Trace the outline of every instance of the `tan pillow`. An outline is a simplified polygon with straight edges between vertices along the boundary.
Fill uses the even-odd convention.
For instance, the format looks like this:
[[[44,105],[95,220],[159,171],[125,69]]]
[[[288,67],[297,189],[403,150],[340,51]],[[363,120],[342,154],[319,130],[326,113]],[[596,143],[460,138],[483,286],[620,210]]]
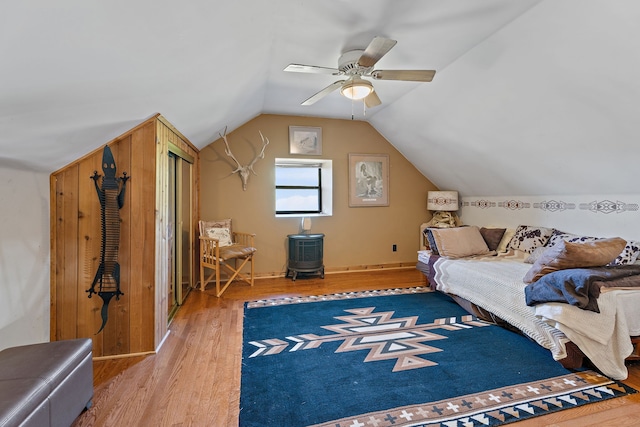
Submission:
[[[432,228],[431,231],[437,247],[439,255],[452,258],[456,258],[489,253],[490,251],[477,226],[468,226],[466,227],[440,229]]]
[[[604,266],[614,260],[625,247],[626,241],[621,238],[617,237],[589,242],[577,242],[573,243],[562,240],[544,252],[535,262],[531,268],[526,274],[523,280],[526,284],[534,282],[546,274],[560,270],[572,268],[580,268]]]
[[[507,228],[505,232],[496,249],[497,252],[507,252],[508,250],[508,246],[512,238],[515,234],[516,230]]]

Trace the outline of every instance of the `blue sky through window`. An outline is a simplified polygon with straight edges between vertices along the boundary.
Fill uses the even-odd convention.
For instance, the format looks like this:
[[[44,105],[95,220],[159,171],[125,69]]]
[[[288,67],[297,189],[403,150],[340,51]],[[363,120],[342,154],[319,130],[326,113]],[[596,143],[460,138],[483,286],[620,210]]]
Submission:
[[[318,194],[318,189],[295,189],[276,189],[276,211],[320,211]],[[319,186],[319,179],[318,166],[313,167],[276,167],[276,186]]]

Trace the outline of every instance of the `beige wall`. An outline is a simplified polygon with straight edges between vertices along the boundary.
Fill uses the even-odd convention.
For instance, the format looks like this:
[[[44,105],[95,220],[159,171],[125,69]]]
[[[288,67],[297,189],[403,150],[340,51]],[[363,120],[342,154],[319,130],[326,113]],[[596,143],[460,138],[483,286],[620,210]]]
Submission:
[[[300,218],[275,218],[274,158],[290,157],[288,150],[288,126],[321,126],[323,139],[322,156],[298,156],[304,158],[332,159],[333,163],[333,217],[313,217],[312,233],[325,233],[324,262],[327,271],[368,268],[380,266],[389,267],[415,264],[419,240],[419,225],[431,218],[426,209],[426,193],[436,187],[419,172],[391,144],[366,122],[293,116],[265,115],[258,116],[227,136],[233,154],[244,165],[253,159],[261,147],[259,129],[270,141],[263,160],[259,160],[254,167],[257,174],[249,179],[247,190],[243,191],[238,174],[230,175],[237,165],[224,153],[224,142],[220,138],[201,151],[201,218],[209,220],[231,217],[236,230],[256,233],[256,273],[261,276],[283,274],[286,270],[287,251],[286,235],[299,232]],[[390,205],[386,207],[371,207],[349,208],[348,203],[348,153],[388,153],[390,161]],[[397,252],[392,251],[392,244],[397,244]]]

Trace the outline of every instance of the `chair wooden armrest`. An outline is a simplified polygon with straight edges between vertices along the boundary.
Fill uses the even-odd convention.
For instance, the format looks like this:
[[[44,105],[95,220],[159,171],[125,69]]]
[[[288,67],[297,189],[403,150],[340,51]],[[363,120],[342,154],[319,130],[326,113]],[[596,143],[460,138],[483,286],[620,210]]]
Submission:
[[[216,259],[218,259],[220,255],[219,250],[220,250],[219,239],[204,236],[200,236],[201,262],[204,262],[206,264],[214,264]]]
[[[239,232],[235,231],[231,234],[233,234],[233,241],[235,244],[239,244],[243,246],[254,247],[254,239],[256,235],[253,233]]]

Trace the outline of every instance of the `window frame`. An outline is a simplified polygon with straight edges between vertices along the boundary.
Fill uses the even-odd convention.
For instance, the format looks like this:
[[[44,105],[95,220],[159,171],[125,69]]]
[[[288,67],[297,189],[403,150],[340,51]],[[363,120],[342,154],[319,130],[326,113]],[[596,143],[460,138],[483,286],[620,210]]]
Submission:
[[[276,158],[274,167],[303,167],[307,168],[312,167],[318,169],[318,186],[281,186],[276,184],[274,175],[274,198],[275,196],[275,190],[282,189],[305,189],[318,190],[318,194],[319,210],[307,211],[274,211],[276,217],[300,217],[323,216],[332,216],[332,161],[324,159],[309,159],[287,158]]]

